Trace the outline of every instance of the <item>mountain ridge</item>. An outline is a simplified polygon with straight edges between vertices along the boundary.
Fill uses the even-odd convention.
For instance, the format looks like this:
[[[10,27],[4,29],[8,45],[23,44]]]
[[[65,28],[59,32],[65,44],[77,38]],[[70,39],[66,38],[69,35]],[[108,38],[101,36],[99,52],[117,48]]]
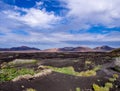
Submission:
[[[40,50],[39,48],[24,46],[17,47],[5,48],[0,48],[0,51],[36,51],[49,52],[108,52],[114,50],[115,49],[117,49],[109,46],[104,45],[106,46],[101,46],[93,48],[78,46],[80,47],[69,47],[57,48],[53,48],[42,50]]]
[[[39,50],[40,50],[40,49],[33,47],[23,46],[19,46],[21,47],[17,47],[5,48],[0,48],[0,51],[28,51],[37,50],[35,51]]]
[[[83,47],[79,46],[81,47],[70,47],[56,48],[46,49],[42,51],[49,52],[106,52],[111,51],[115,49],[117,49],[109,46],[104,45],[106,46],[94,47],[96,48]]]

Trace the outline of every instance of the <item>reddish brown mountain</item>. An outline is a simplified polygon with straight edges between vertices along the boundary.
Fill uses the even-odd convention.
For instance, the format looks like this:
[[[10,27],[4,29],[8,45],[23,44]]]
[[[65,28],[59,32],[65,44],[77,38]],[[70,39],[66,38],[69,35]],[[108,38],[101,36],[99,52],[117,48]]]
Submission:
[[[116,48],[114,48],[107,46],[100,46],[102,47],[97,47],[92,49],[88,47],[68,47],[60,48],[56,48],[41,50],[44,52],[106,52],[114,50]],[[32,47],[22,46],[21,47],[17,47],[7,48],[0,48],[0,51],[40,51],[40,49]]]
[[[52,48],[50,49],[46,49],[42,51],[44,52],[59,52],[59,48]]]
[[[116,48],[114,48],[107,46],[100,46],[102,47],[97,47],[92,49],[88,47],[69,47],[59,48],[55,48],[43,50],[45,52],[106,52],[114,50]]]
[[[56,48],[43,50],[46,52],[87,52],[92,51],[92,49],[87,47],[65,47],[63,48]]]
[[[62,48],[57,48],[42,50],[45,52],[89,52],[94,51],[90,48],[86,47],[66,47]]]

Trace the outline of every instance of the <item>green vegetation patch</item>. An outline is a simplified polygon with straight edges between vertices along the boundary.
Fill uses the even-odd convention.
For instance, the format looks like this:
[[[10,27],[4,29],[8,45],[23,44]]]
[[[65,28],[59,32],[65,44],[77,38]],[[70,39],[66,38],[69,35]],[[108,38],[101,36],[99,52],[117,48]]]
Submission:
[[[1,69],[0,72],[0,82],[9,81],[21,75],[30,74],[30,75],[34,75],[35,73],[36,72],[32,69],[22,68],[23,69],[11,68],[4,68],[6,69]]]
[[[76,91],[81,91],[79,87],[78,88],[77,86]]]
[[[113,84],[109,82],[107,82],[106,84],[105,82],[105,87],[110,88],[114,87],[113,86]]]
[[[59,68],[50,66],[46,66],[46,68],[49,68],[56,72],[67,74],[71,75],[80,76],[85,76],[86,77],[91,76],[95,76],[96,74],[96,70],[97,72],[100,68],[100,66],[96,66],[94,69],[85,71],[79,72],[74,71],[74,68],[72,66]]]
[[[16,59],[8,63],[8,65],[15,65],[28,64],[33,64],[37,63],[37,60],[31,59]]]
[[[115,79],[119,78],[119,75],[118,74],[113,74],[113,78],[117,78]]]
[[[16,59],[12,61],[7,63],[8,62],[3,62],[1,65],[1,67],[2,69],[7,68],[21,66],[22,65],[23,66],[24,65],[35,64],[39,61],[32,59]]]
[[[109,91],[110,88],[106,87],[102,87],[96,84],[93,84],[93,87],[94,91]]]
[[[91,64],[93,62],[88,60],[87,60],[86,59],[85,64]]]
[[[98,84],[93,84],[93,87],[94,91],[110,91],[110,88],[114,87],[113,86],[113,84],[108,82],[104,84],[106,85],[104,87],[102,86],[96,85]]]
[[[78,76],[85,76],[83,77],[95,76],[96,75],[96,71],[92,70],[87,70],[89,71],[83,71],[78,74]]]
[[[110,82],[106,82],[104,86],[105,87],[101,86],[97,85],[98,84],[93,84],[93,87],[94,91],[110,91],[110,88],[113,88],[113,82],[117,80],[117,78],[119,78],[118,74],[113,74],[113,76],[114,77],[110,78],[109,79]]]
[[[75,72],[73,67],[72,66],[68,67],[56,68],[58,67],[47,66],[47,68],[49,68],[56,72],[67,74],[72,75],[77,75],[78,73],[79,72]]]
[[[112,82],[116,81],[119,77],[119,75],[117,74],[113,74],[113,77],[108,79],[110,80],[108,81]]]
[[[35,89],[31,88],[27,88],[26,91],[37,91]]]

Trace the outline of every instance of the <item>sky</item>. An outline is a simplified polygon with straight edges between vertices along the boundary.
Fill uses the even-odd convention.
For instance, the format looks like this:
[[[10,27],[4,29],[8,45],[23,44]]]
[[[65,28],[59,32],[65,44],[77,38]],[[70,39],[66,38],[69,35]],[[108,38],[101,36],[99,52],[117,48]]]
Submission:
[[[0,47],[2,48],[6,48],[19,46],[23,46],[36,47],[42,49],[54,48],[69,47],[85,46],[93,48],[94,47],[98,46],[107,45],[113,47],[120,47],[120,0],[0,0]]]

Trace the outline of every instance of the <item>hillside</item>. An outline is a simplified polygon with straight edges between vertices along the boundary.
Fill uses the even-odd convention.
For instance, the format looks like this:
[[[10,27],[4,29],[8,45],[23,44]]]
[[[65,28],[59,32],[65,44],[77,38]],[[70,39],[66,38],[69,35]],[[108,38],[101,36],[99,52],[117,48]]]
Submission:
[[[115,49],[116,48],[114,48],[107,46],[102,46],[93,48],[85,47],[80,47],[82,46],[76,47],[69,47],[57,48],[53,48],[42,50],[41,50],[37,48],[24,46],[22,46],[18,47],[6,48],[0,48],[0,51],[36,51],[49,52],[109,52]]]
[[[14,47],[10,48],[0,48],[0,51],[29,51],[36,50],[40,50],[40,49],[32,47],[22,46],[18,47]]]
[[[59,48],[55,48],[43,50],[45,52],[108,52],[113,50],[116,49],[108,46],[100,46],[102,47],[98,47],[91,49],[93,48],[85,47],[69,47]]]

